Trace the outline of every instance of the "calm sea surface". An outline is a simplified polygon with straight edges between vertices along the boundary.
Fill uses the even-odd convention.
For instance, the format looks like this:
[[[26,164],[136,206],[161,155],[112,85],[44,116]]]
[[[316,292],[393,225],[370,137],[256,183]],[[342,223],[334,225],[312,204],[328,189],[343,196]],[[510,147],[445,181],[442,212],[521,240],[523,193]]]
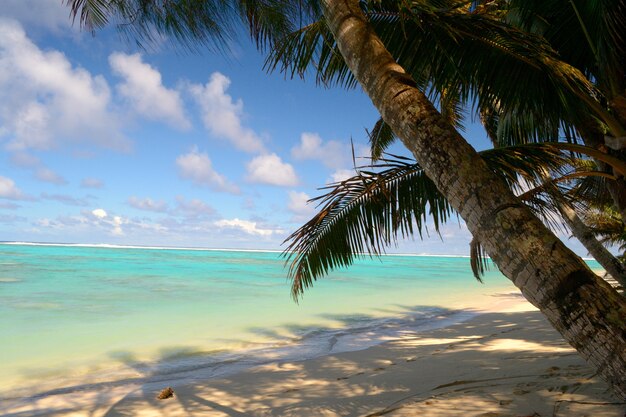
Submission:
[[[220,375],[270,360],[307,358],[333,352],[359,349],[395,336],[406,329],[437,327],[467,318],[468,313],[454,310],[471,299],[515,291],[514,287],[494,269],[488,273],[482,285],[472,277],[468,258],[405,256],[386,256],[381,259],[364,259],[347,269],[336,271],[315,284],[298,304],[291,300],[284,262],[279,253],[230,251],[0,244],[0,396],[32,395],[39,391],[167,374]]]

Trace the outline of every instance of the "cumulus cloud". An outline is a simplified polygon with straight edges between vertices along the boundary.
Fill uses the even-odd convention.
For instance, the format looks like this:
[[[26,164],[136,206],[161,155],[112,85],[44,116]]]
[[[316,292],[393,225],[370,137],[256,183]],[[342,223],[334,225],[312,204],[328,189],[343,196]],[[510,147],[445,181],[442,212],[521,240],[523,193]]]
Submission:
[[[104,187],[104,183],[100,180],[96,178],[92,178],[88,177],[81,180],[80,186],[83,188],[90,188],[99,189]]]
[[[128,220],[116,215],[111,215],[101,208],[97,208],[89,212],[83,212],[83,216],[71,218],[72,222],[78,221],[77,222],[106,229],[108,233],[114,236],[121,236],[125,235],[121,225],[127,224]],[[62,221],[61,224],[67,224],[67,221]]]
[[[163,201],[155,201],[148,197],[144,198],[140,198],[135,196],[131,196],[128,200],[128,204],[132,207],[141,210],[154,212],[158,212],[162,213],[167,211],[168,209],[167,203]]]
[[[233,229],[243,232],[250,235],[266,236],[270,236],[273,234],[283,232],[279,229],[267,229],[261,228],[257,226],[257,222],[252,222],[235,218],[233,219],[224,219],[214,222],[215,226],[222,228]]]
[[[125,234],[122,228],[122,225],[126,222],[119,216],[114,216],[112,220],[112,223],[113,227],[111,231],[111,234],[117,236],[122,236]]]
[[[143,62],[140,54],[129,55],[122,53],[114,53],[109,56],[109,62],[115,74],[121,77],[124,81],[116,86],[118,93],[129,101],[135,111],[148,119],[157,120],[162,120],[179,129],[190,129],[191,124],[185,115],[182,101],[178,91],[166,88],[163,84],[160,72],[148,64]]]
[[[67,33],[67,31],[72,30],[72,22],[69,16],[70,9],[63,2],[56,0],[2,0],[2,15],[6,18],[12,18],[31,26],[47,29],[59,34]]]
[[[324,142],[320,136],[316,133],[304,132],[301,135],[299,144],[292,148],[291,153],[293,158],[300,160],[318,160],[328,167],[337,169],[346,165],[351,157],[351,152],[348,146],[337,141],[332,140]]]
[[[13,200],[25,200],[30,198],[22,192],[15,184],[15,182],[11,179],[0,175],[0,198],[8,199]]]
[[[204,85],[193,84],[189,86],[189,90],[202,111],[202,117],[205,127],[214,135],[229,140],[240,150],[248,152],[262,152],[264,148],[261,138],[251,129],[243,126],[241,120],[243,113],[243,103],[241,99],[235,101],[226,92],[230,84],[230,79],[219,72],[215,72],[211,76],[208,83]]]
[[[311,218],[315,213],[315,209],[314,204],[309,204],[308,202],[311,197],[307,194],[303,192],[290,191],[288,194],[289,196],[289,200],[287,206],[288,210],[294,214],[293,220],[298,222],[307,220]]]
[[[92,209],[91,214],[94,216],[99,219],[103,219],[107,217],[108,216],[107,212],[103,209],[102,208],[98,208],[93,210]]]
[[[188,179],[198,185],[206,186],[218,191],[224,191],[234,193],[240,192],[237,186],[231,183],[223,176],[215,171],[208,154],[199,152],[195,147],[189,153],[179,156],[176,160],[176,164],[178,168],[179,174],[182,178]]]
[[[247,165],[248,179],[250,182],[281,186],[294,186],[298,184],[298,179],[294,169],[290,164],[283,162],[278,155],[273,153],[258,156],[251,160]]]
[[[55,50],[43,51],[28,38],[22,27],[18,22],[1,18],[0,23],[0,124],[3,128],[0,138],[7,140],[6,147],[10,150],[43,149],[52,149],[62,141],[87,142],[112,149],[125,150],[130,149],[130,144],[120,131],[121,125],[118,115],[112,110],[110,89],[105,79],[99,75],[94,76],[85,69],[74,67],[64,54]]]

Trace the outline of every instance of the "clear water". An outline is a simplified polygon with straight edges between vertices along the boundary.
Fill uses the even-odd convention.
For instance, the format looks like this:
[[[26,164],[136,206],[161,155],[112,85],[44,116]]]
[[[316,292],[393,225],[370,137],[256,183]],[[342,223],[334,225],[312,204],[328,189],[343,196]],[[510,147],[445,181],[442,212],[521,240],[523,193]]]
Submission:
[[[515,291],[514,287],[495,270],[488,273],[483,286],[471,276],[468,258],[446,257],[387,256],[382,259],[363,259],[348,269],[336,271],[316,284],[297,305],[291,300],[284,262],[279,253],[205,250],[20,245],[0,244],[0,397],[19,391],[31,395],[40,390],[167,373],[204,369],[206,375],[215,375],[267,360],[284,358],[299,359],[342,350],[357,349],[395,335],[404,328],[440,325],[463,318],[454,310],[468,300],[500,292]]]

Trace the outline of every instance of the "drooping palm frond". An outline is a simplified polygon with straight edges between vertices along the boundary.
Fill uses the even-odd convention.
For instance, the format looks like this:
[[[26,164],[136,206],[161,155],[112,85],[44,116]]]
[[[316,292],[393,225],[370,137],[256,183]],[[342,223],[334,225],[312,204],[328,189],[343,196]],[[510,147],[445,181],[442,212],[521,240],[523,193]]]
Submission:
[[[358,82],[346,64],[338,49],[333,36],[325,21],[321,19],[296,30],[280,39],[268,53],[265,63],[265,68],[269,71],[277,70],[292,77],[298,76],[302,78],[309,72],[313,72],[317,83],[326,86],[341,85],[347,88],[353,88],[357,86]]]
[[[482,278],[490,267],[490,260],[484,250],[479,240],[474,237],[470,243],[470,265],[474,276],[478,281],[482,283]]]
[[[327,187],[328,193],[312,200],[319,203],[319,213],[287,238],[288,246],[284,254],[290,263],[289,275],[292,279],[292,295],[297,299],[317,278],[327,274],[330,270],[351,265],[356,258],[366,253],[377,255],[384,252],[384,248],[396,242],[399,237],[414,236],[414,227],[420,236],[426,229],[426,222],[431,216],[436,231],[450,217],[452,210],[447,201],[438,191],[433,183],[417,165],[404,158],[380,161],[385,165],[376,165],[385,169],[379,172],[361,171],[353,177]]]
[[[482,108],[484,103],[498,101],[503,113],[535,114],[538,122],[547,117],[550,126],[558,126],[563,120],[570,124],[590,106],[604,118],[611,119],[601,107],[596,99],[601,95],[579,70],[560,59],[558,55],[544,39],[519,29],[491,16],[477,13],[467,13],[458,8],[438,9],[427,1],[410,3],[410,10],[373,10],[370,14],[373,26],[392,54],[417,80],[424,77],[431,81],[433,87],[439,89],[448,88],[461,91],[468,102],[476,102],[478,108]]]
[[[312,20],[311,16],[319,17],[319,7],[315,1],[261,0],[241,0],[234,2],[222,0],[63,0],[70,8],[74,19],[79,18],[80,26],[93,32],[108,24],[116,24],[119,30],[141,46],[149,45],[164,39],[170,39],[187,48],[195,50],[199,47],[207,47],[219,50],[228,47],[228,43],[240,35],[242,25],[248,28],[249,35],[254,39],[260,48],[273,44],[276,40],[295,30],[303,20]]]
[[[577,122],[588,114],[590,109],[611,128],[621,130],[619,124],[601,104],[602,95],[577,68],[562,60],[548,42],[540,36],[519,29],[492,13],[469,12],[464,2],[426,0],[418,2],[361,2],[362,6],[376,31],[396,60],[412,75],[418,86],[432,98],[444,91],[454,91],[460,104],[473,103],[479,110],[495,102],[499,102],[499,113],[507,119],[499,129],[510,130],[499,135],[510,139],[505,145],[511,145],[544,140],[557,140],[560,128],[572,133]],[[336,84],[351,87],[358,85],[344,63],[324,23],[321,21],[310,25],[281,40],[268,58],[267,69],[279,69],[287,74],[304,76],[308,69],[314,71],[317,81],[326,85]]]
[[[312,200],[319,203],[319,213],[285,240],[288,246],[284,253],[290,263],[289,274],[293,281],[292,294],[296,299],[318,278],[327,274],[330,270],[351,265],[354,259],[367,253],[377,255],[384,253],[384,248],[397,242],[398,238],[414,236],[416,231],[420,237],[426,230],[427,219],[432,218],[435,230],[453,214],[452,208],[419,166],[407,157],[381,158],[379,163],[367,169],[382,169],[378,172],[360,170],[357,175],[342,182],[325,187],[329,192]],[[514,188],[520,185],[513,185],[520,177],[530,181],[538,182],[544,172],[562,172],[570,159],[549,145],[532,144],[518,147],[492,149],[480,153],[488,164]]]

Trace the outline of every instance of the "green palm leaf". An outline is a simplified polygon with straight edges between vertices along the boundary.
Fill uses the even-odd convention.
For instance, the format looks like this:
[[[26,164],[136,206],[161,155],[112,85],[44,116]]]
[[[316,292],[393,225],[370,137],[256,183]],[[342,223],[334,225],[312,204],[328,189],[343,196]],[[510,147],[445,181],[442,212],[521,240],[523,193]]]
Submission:
[[[296,299],[318,278],[327,274],[330,270],[351,265],[355,259],[366,254],[377,255],[384,253],[385,247],[396,244],[398,239],[428,233],[426,223],[431,218],[437,233],[441,224],[449,219],[453,212],[452,208],[420,167],[409,158],[382,158],[378,164],[359,170],[356,176],[324,188],[328,193],[311,200],[318,203],[319,211],[315,216],[286,239],[288,246],[284,253],[290,265],[288,274],[292,279],[292,295]],[[480,156],[514,188],[520,188],[518,181],[520,177],[537,184],[546,172],[563,172],[570,162],[559,150],[549,145],[532,144],[516,147],[495,149],[482,152]],[[369,169],[381,169],[375,173]]]

